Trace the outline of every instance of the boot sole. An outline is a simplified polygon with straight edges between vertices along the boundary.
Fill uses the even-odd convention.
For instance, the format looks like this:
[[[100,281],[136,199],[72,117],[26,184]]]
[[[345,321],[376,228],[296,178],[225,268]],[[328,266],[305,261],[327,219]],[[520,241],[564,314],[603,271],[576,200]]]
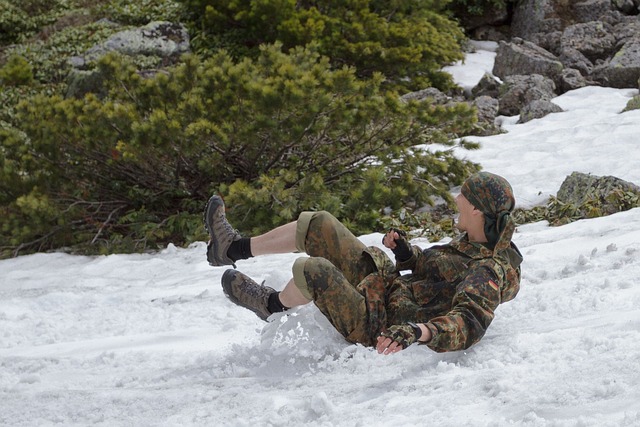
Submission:
[[[210,222],[212,220],[213,214],[218,208],[224,208],[224,203],[221,197],[217,195],[213,195],[208,201],[203,214],[204,217],[203,220],[205,228],[210,237],[211,244],[213,245],[213,263],[209,263],[210,265],[215,266],[233,265],[235,267],[234,263],[229,264],[226,260],[220,259],[216,254],[218,253],[219,247],[217,239],[213,235],[211,230],[212,228]]]
[[[237,271],[232,269],[228,269],[223,273],[221,281],[224,293],[227,298],[231,300],[234,304],[241,305],[238,300],[231,291],[231,283],[235,276]]]

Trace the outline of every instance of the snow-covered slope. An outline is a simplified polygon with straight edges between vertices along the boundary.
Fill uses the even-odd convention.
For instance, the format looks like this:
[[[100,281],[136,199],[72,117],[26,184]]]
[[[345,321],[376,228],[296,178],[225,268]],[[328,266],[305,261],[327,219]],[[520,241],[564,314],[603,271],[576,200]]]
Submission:
[[[90,425],[119,426],[264,426],[319,425],[323,426],[420,425],[447,426],[640,426],[640,208],[608,217],[582,221],[554,229],[541,222],[519,227],[514,239],[524,255],[522,288],[515,300],[500,306],[485,339],[468,351],[437,355],[421,345],[384,357],[370,349],[345,343],[313,305],[298,308],[289,316],[276,315],[269,325],[227,301],[219,284],[224,269],[207,266],[204,242],[183,250],[171,246],[157,254],[83,257],[60,254],[38,254],[0,261],[0,426]],[[565,176],[574,171],[616,176],[640,184],[640,154],[636,147],[640,130],[640,111],[617,114],[637,91],[585,87],[554,100],[567,111],[517,126],[514,118],[504,118],[508,134],[479,139],[484,147],[476,152],[460,152],[512,181],[520,206],[537,204],[556,192]],[[295,254],[256,258],[238,263],[238,269],[280,290],[288,279]],[[381,234],[362,236],[366,244],[380,245]],[[471,63],[477,66],[492,55],[481,52]],[[425,247],[431,243],[416,239],[415,243]]]

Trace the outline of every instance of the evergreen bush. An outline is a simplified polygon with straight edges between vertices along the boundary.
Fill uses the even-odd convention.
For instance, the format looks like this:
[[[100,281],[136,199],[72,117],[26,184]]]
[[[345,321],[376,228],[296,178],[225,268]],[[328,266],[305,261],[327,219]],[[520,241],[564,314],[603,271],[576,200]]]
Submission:
[[[201,224],[201,205],[213,191],[225,196],[236,227],[253,234],[291,220],[305,209],[329,209],[360,233],[378,230],[384,212],[420,208],[435,196],[449,198],[449,187],[459,184],[477,166],[456,158],[448,149],[430,150],[429,143],[446,144],[473,124],[473,112],[467,105],[437,106],[426,103],[401,101],[396,92],[383,90],[383,76],[375,74],[369,79],[359,79],[352,67],[334,68],[314,47],[296,48],[286,55],[279,44],[262,46],[258,58],[234,60],[227,52],[219,52],[207,61],[188,55],[179,66],[144,79],[128,59],[112,54],[99,63],[108,93],[104,100],[90,94],[81,100],[41,95],[19,105],[16,120],[21,129],[3,129],[2,147],[4,176],[0,185],[4,212],[0,220],[4,255],[69,246],[88,252],[133,251],[205,239]]]
[[[445,91],[453,86],[451,76],[441,71],[442,66],[462,59],[460,44],[465,38],[457,24],[446,16],[443,2],[439,0],[397,0],[392,2],[376,0],[344,0],[339,2],[328,0],[305,1],[287,0],[181,0],[197,26],[198,39],[193,42],[203,47],[216,48],[225,47],[236,57],[256,55],[257,47],[264,43],[282,42],[284,50],[317,42],[320,53],[330,58],[335,69],[347,65],[355,67],[359,76],[370,78],[376,72],[383,73],[388,83],[405,90],[416,90],[433,86]]]
[[[497,9],[495,10],[505,9],[509,3],[515,3],[517,0],[452,0],[450,5],[448,7],[455,12],[456,16],[463,16],[467,15],[474,16],[479,16],[484,14],[488,10],[492,8]]]
[[[93,5],[94,13],[96,16],[105,18],[123,25],[145,25],[153,21],[160,21],[181,22],[183,15],[181,4],[174,0],[140,0],[133,2],[126,0],[112,0],[98,3]]]
[[[40,24],[35,20],[15,2],[7,0],[0,0],[0,45],[6,45],[19,42],[36,32]]]
[[[18,86],[31,84],[33,80],[33,71],[28,61],[24,58],[18,55],[11,55],[4,66],[0,68],[0,86]]]

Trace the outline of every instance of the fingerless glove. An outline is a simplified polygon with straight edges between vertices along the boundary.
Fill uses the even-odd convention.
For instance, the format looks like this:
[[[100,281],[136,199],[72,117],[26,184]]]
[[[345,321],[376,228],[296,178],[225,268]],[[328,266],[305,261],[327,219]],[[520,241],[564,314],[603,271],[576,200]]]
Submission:
[[[410,259],[413,254],[412,251],[411,246],[406,238],[406,234],[404,231],[397,229],[393,228],[390,230],[397,232],[399,236],[399,239],[394,239],[396,246],[392,251],[394,254],[398,262],[404,262]]]
[[[401,325],[394,325],[390,327],[385,331],[380,334],[383,336],[389,338],[399,344],[404,348],[406,348],[418,340],[419,336],[417,336],[416,327],[419,332],[421,330],[415,326],[408,323]]]

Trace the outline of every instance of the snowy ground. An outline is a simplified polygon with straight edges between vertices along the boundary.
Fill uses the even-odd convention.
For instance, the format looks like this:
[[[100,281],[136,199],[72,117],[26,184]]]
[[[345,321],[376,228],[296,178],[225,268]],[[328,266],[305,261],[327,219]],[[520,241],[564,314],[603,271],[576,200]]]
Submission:
[[[640,426],[640,216],[640,208],[608,217],[582,221],[553,229],[542,223],[520,226],[514,239],[524,255],[522,289],[515,300],[500,306],[484,340],[468,351],[440,355],[417,345],[392,356],[381,356],[370,349],[345,343],[312,304],[265,325],[250,312],[232,305],[223,295],[219,282],[224,269],[207,266],[204,242],[183,250],[170,246],[158,254],[84,257],[55,254],[38,254],[0,261],[0,426],[92,425],[115,426],[260,426],[267,425],[368,426],[372,425],[499,426]],[[506,134],[480,139],[483,149],[459,153],[512,181],[520,207],[542,203],[572,171],[615,176],[640,184],[639,151],[640,111],[618,114],[637,91],[585,87],[554,100],[567,111],[517,126],[514,118],[504,118]],[[240,270],[276,288],[283,288],[297,254],[254,258],[237,264]],[[452,71],[458,80],[469,85],[481,77],[477,70],[491,70],[492,55],[485,47]],[[366,244],[379,245],[381,234],[362,236]]]

